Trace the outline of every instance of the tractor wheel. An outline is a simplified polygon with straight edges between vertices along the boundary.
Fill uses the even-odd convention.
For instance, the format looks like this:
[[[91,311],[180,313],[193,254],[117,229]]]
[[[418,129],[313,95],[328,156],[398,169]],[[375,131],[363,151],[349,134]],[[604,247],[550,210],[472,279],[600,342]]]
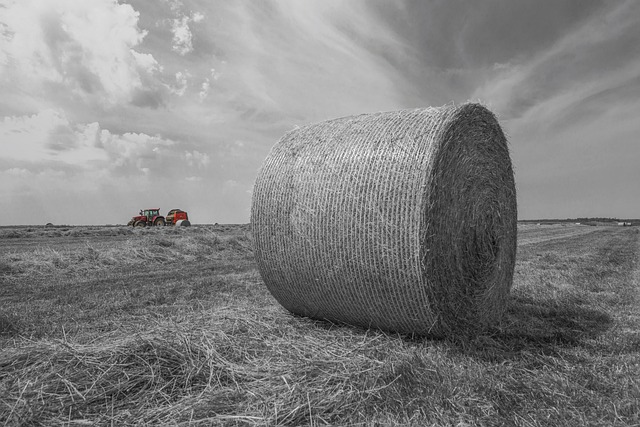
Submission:
[[[137,221],[134,223],[134,227],[146,227],[146,225],[147,225],[145,221]]]
[[[165,220],[162,218],[157,218],[154,223],[155,226],[165,226]]]

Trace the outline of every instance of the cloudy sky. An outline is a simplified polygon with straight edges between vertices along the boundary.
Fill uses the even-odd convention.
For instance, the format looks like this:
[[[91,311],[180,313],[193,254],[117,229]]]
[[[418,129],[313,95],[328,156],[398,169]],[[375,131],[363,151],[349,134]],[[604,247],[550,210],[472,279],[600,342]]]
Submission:
[[[640,1],[435,0],[390,1],[382,0],[216,0],[0,0],[0,224],[123,224],[142,207],[187,209],[194,223],[248,223],[252,187],[257,170],[273,144],[291,127],[358,113],[441,105],[451,102],[480,101],[496,113],[509,139],[516,176],[520,219],[589,216],[640,218]]]

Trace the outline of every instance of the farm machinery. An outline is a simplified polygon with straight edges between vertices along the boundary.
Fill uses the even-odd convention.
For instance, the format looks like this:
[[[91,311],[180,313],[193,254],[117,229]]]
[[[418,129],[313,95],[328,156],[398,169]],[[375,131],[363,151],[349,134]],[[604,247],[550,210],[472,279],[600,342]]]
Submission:
[[[188,218],[187,212],[179,209],[171,209],[165,217],[161,216],[158,208],[153,209],[148,209],[140,210],[139,215],[132,218],[127,225],[131,225],[135,227],[158,226],[172,225],[179,226],[191,226],[190,222]]]

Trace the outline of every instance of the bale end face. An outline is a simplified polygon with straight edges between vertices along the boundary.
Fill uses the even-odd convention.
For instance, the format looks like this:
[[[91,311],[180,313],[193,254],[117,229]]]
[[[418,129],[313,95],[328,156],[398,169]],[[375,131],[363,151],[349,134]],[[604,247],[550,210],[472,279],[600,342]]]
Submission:
[[[361,115],[308,126],[288,133],[275,145],[259,172],[254,191],[251,218],[258,267],[269,290],[284,307],[296,314],[397,332],[440,336],[461,331],[473,333],[494,322],[502,313],[512,281],[516,246],[516,209],[515,186],[506,140],[493,114],[479,104]]]

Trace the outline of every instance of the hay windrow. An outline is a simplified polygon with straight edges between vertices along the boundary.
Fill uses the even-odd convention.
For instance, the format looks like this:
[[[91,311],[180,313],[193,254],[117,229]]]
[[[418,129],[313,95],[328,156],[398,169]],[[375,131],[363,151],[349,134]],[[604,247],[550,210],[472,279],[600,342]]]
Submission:
[[[257,263],[265,284],[276,299],[291,312],[305,316],[399,332],[440,336],[459,331],[471,332],[483,329],[501,316],[511,286],[515,261],[517,219],[515,185],[506,139],[494,115],[480,104],[460,105],[346,117],[297,129],[286,134],[273,148],[259,172],[254,189],[251,217]]]

